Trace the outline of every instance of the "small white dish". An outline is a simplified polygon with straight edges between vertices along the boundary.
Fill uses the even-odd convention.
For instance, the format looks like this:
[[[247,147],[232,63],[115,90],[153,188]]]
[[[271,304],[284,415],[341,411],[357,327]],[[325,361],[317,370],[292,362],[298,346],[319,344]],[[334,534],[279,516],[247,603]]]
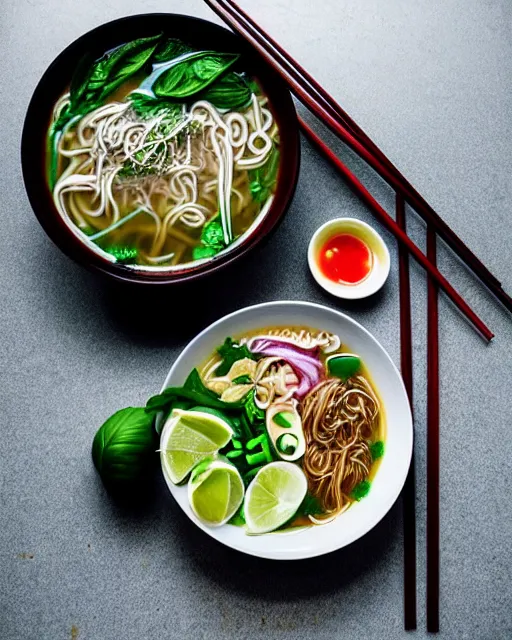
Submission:
[[[311,272],[317,283],[328,292],[337,297],[347,299],[359,299],[367,297],[377,292],[384,284],[389,274],[390,268],[390,257],[388,249],[381,236],[369,224],[354,218],[337,218],[327,222],[317,229],[310,241],[308,251],[308,261]],[[350,234],[362,240],[368,247],[372,254],[372,264],[369,274],[361,281],[353,284],[336,282],[323,275],[319,265],[319,258],[320,250],[329,239],[339,234]]]
[[[405,481],[410,464],[413,442],[412,418],[408,399],[400,374],[387,353],[377,340],[364,328],[346,315],[325,306],[299,301],[280,301],[265,303],[241,309],[222,318],[205,329],[192,340],[175,361],[161,389],[182,385],[192,368],[205,361],[218,345],[222,344],[227,336],[238,336],[248,331],[279,326],[306,326],[338,334],[347,350],[360,356],[370,374],[381,400],[386,423],[385,452],[373,480],[370,494],[327,524],[300,529],[253,536],[247,535],[241,527],[230,525],[212,528],[201,522],[195,515],[190,507],[186,485],[178,486],[166,479],[170,492],[186,514],[199,528],[218,541],[234,549],[250,555],[277,560],[290,560],[314,557],[331,552],[352,543],[370,530],[384,517],[398,497]],[[160,425],[163,416],[157,418]]]

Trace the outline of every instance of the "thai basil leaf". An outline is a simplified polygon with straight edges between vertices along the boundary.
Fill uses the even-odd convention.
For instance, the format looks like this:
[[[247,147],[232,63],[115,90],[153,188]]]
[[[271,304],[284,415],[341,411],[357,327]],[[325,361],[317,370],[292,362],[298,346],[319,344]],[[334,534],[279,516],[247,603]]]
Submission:
[[[240,345],[230,337],[227,337],[223,345],[218,348],[217,351],[222,358],[222,362],[216,370],[216,376],[224,376],[229,372],[233,363],[241,359],[246,358],[256,360],[255,355],[250,352],[246,345]]]
[[[221,109],[235,110],[243,108],[249,104],[251,100],[252,92],[246,80],[239,74],[235,72],[231,72],[220,77],[203,92],[199,98],[206,100],[213,104],[216,108]]]
[[[94,65],[94,58],[88,53],[81,58],[73,74],[70,86],[70,108],[76,111],[87,88],[88,81],[93,71]]]
[[[171,38],[162,42],[157,48],[153,56],[153,62],[157,63],[166,62],[178,57],[183,54],[193,51],[193,49],[178,39]]]
[[[199,392],[186,389],[183,387],[169,387],[161,393],[150,398],[147,403],[145,410],[148,414],[152,415],[157,412],[162,411],[168,415],[182,400],[190,400],[194,406],[196,405],[226,411],[240,411],[243,405],[241,402],[228,403]],[[162,421],[160,428],[164,425]]]
[[[106,486],[117,486],[133,482],[142,478],[147,470],[152,457],[156,450],[155,435],[153,427],[153,416],[149,414],[142,408],[128,407],[117,412],[113,415],[103,424],[95,435],[92,447],[92,455],[95,466]]]
[[[185,382],[182,388],[192,391],[207,395],[215,399],[219,397],[213,390],[209,389],[204,385],[200,375],[196,367],[190,373]]]
[[[161,38],[161,34],[147,38],[140,38],[120,46],[107,53],[101,58],[92,64],[89,72],[80,66],[77,70],[78,77],[72,80],[70,98],[73,109],[77,109],[81,100],[89,104],[101,103],[107,96],[131,76],[141,70],[151,57]]]
[[[198,52],[172,66],[157,77],[152,88],[155,95],[162,97],[168,97],[182,99],[196,94],[205,89],[238,60],[239,54],[207,52]]]

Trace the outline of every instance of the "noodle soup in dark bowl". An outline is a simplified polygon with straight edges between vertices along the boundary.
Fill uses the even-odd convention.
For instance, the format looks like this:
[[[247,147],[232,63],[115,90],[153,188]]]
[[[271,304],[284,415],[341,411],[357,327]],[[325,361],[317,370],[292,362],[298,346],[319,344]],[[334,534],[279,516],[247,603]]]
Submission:
[[[236,35],[207,21],[173,14],[149,14],[118,19],[88,32],[62,52],[43,75],[29,105],[22,136],[22,167],[28,197],[39,221],[51,239],[72,259],[93,270],[124,282],[165,284],[184,282],[215,271],[240,258],[271,234],[286,211],[296,187],[300,154],[297,120],[292,98],[278,75]]]

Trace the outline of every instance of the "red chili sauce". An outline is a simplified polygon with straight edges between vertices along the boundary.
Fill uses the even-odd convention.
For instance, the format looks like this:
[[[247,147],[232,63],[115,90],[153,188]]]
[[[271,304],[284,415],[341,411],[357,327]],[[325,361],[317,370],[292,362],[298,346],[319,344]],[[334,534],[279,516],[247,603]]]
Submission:
[[[343,233],[334,236],[327,240],[321,248],[318,261],[320,269],[325,277],[337,283],[350,284],[357,284],[366,278],[372,269],[373,257],[372,253],[367,244],[357,237],[351,234]]]

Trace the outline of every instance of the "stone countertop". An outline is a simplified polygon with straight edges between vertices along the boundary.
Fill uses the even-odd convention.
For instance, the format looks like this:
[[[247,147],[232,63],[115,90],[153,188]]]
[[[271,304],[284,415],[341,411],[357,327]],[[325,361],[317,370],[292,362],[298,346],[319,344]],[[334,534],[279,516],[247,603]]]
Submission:
[[[159,11],[191,14],[217,20],[200,0],[55,1],[21,0],[3,4],[0,30],[1,162],[4,179],[0,204],[1,325],[0,570],[0,637],[4,640],[258,639],[383,640],[407,637],[402,624],[402,515],[399,501],[373,531],[348,548],[321,559],[280,564],[242,556],[216,544],[188,521],[171,499],[159,476],[150,500],[138,509],[115,504],[103,490],[89,456],[92,438],[99,425],[119,407],[141,404],[159,388],[176,355],[197,331],[224,314],[248,304],[277,299],[306,299],[337,307],[359,321],[379,339],[397,363],[399,359],[398,276],[395,240],[380,228],[392,254],[391,275],[383,291],[369,302],[339,302],[322,293],[309,276],[306,259],[308,239],[318,225],[333,216],[352,215],[380,225],[303,139],[301,176],[289,214],[268,244],[237,267],[182,294],[164,289],[155,298],[129,297],[105,285],[66,258],[46,237],[30,208],[22,180],[19,148],[25,110],[38,79],[56,55],[76,37],[101,23],[128,14]],[[319,0],[240,0],[243,7],[284,45],[338,100],[511,292],[512,106],[512,6],[509,0]],[[497,334],[488,347],[442,295],[440,301],[441,413],[441,637],[457,640],[504,640],[512,637],[510,457],[512,321],[506,313],[440,242],[439,263],[443,272]],[[425,494],[426,282],[422,269],[412,265],[412,293],[414,332],[418,540],[418,630],[413,637],[425,638]],[[393,207],[392,193],[344,149],[339,151],[385,206]],[[424,226],[410,213],[410,234],[424,247]]]

